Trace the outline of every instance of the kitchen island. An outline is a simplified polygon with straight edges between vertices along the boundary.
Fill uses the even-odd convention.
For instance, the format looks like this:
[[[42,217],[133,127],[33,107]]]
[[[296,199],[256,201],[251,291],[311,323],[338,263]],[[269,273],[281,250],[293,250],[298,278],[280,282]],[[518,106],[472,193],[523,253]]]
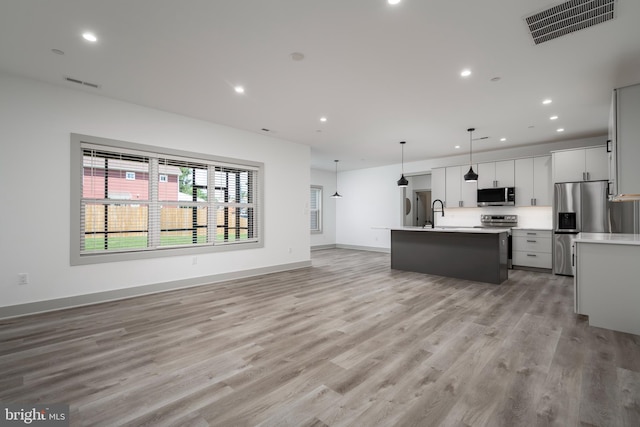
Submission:
[[[395,269],[497,284],[504,282],[508,277],[508,229],[498,228],[489,229],[483,228],[469,228],[439,227],[433,228],[403,227],[391,229],[391,268]]]
[[[592,233],[580,233],[574,241],[576,261],[574,283],[575,312],[589,316],[589,325],[633,334],[640,335],[640,234]]]

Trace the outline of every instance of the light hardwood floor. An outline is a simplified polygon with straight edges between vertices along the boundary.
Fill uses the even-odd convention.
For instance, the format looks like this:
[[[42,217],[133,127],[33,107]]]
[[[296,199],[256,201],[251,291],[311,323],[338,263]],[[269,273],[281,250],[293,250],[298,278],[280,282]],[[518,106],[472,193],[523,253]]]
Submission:
[[[71,404],[71,425],[194,426],[640,426],[640,337],[587,326],[586,318],[573,314],[573,291],[571,278],[516,270],[510,271],[510,279],[500,286],[391,270],[388,254],[335,249],[312,252],[313,267],[305,269],[20,318],[0,320],[0,401],[17,403],[62,402]]]

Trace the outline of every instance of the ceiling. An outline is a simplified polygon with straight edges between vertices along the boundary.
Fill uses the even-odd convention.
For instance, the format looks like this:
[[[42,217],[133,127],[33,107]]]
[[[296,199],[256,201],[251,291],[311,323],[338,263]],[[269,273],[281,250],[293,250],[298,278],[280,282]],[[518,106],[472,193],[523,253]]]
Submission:
[[[393,7],[384,0],[134,0],[22,0],[0,2],[0,71],[15,74],[308,145],[312,150],[312,167],[333,170],[333,159],[340,159],[340,170],[363,168],[401,162],[399,141],[405,141],[405,162],[467,153],[469,145],[468,127],[476,127],[474,148],[479,151],[606,134],[611,89],[640,82],[640,0],[617,0],[615,19],[538,45],[534,43],[523,18],[561,2],[541,0],[451,0],[447,1],[403,0]],[[65,81],[64,76],[100,85],[98,89]],[[94,44],[81,38],[84,31],[91,31],[99,38]],[[468,78],[459,76],[465,67],[473,72]],[[244,85],[244,95],[234,92],[235,85]],[[300,52],[305,58],[297,62],[290,54]],[[543,106],[546,97],[554,101]]]

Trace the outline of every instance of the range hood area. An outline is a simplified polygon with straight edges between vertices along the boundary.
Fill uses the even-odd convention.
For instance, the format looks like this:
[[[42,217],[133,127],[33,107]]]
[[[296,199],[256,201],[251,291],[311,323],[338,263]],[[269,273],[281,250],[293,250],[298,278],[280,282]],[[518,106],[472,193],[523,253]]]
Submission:
[[[640,200],[640,96],[640,84],[619,88],[614,90],[612,99],[607,146],[607,150],[609,154],[609,200],[616,202],[635,201]]]

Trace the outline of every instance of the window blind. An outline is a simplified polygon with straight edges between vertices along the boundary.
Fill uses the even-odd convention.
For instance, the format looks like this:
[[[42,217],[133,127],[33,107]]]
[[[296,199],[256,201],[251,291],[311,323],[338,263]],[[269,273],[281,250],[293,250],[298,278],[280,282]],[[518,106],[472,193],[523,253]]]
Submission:
[[[95,144],[84,144],[82,150],[83,171],[81,187],[80,254],[92,254],[106,252],[144,251],[172,248],[236,244],[259,241],[258,168],[203,159],[193,159],[159,153],[101,148]]]

